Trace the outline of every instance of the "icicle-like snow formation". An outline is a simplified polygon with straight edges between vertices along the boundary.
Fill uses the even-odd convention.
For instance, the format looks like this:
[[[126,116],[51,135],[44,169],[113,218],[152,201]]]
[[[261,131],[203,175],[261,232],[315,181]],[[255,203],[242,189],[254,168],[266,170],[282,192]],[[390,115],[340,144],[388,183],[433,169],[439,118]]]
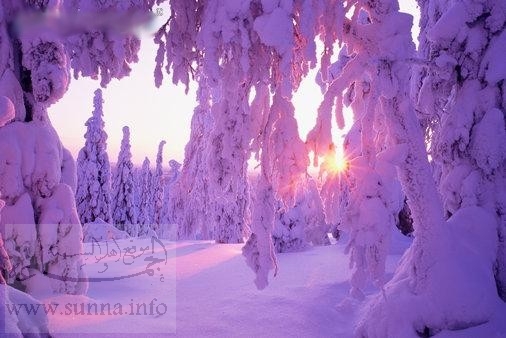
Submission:
[[[188,84],[191,77],[196,77],[199,83],[199,101],[203,109],[208,104],[213,125],[209,140],[204,147],[208,165],[208,193],[212,202],[210,218],[214,224],[204,229],[214,229],[214,237],[219,242],[241,242],[249,222],[246,171],[246,162],[250,151],[261,152],[270,142],[272,150],[262,163],[262,167],[273,167],[264,172],[261,197],[268,192],[277,193],[291,205],[297,183],[307,166],[306,150],[297,133],[297,127],[290,101],[292,93],[308,70],[310,65],[315,66],[315,45],[312,39],[304,39],[301,33],[314,34],[317,21],[309,1],[295,3],[279,1],[206,1],[202,2],[174,0],[170,2],[173,15],[169,21],[156,35],[155,40],[159,45],[155,75],[157,86],[161,83],[162,74],[161,68],[167,60],[166,71],[172,71],[172,81]],[[261,225],[251,227],[270,234],[273,217],[252,217],[252,222],[261,222]],[[265,257],[271,257],[272,244],[270,237],[256,234],[257,240],[267,240],[259,246]],[[253,207],[253,214],[262,214],[254,210],[274,200],[273,196]],[[187,236],[194,231],[180,226],[180,236]],[[275,208],[272,204],[265,211],[272,214]],[[300,25],[294,26],[292,20],[294,14]],[[189,167],[185,165],[183,169],[183,181]],[[275,93],[272,101],[269,90]],[[249,100],[254,91],[253,104]]]

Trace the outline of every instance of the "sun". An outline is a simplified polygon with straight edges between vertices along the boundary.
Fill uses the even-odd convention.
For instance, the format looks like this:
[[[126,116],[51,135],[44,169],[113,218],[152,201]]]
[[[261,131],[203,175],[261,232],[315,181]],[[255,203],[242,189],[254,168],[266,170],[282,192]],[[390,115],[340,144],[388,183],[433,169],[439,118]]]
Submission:
[[[348,167],[348,162],[343,154],[342,154],[336,153],[338,154],[333,155],[329,162],[329,166],[331,171],[335,173],[341,173],[345,171]]]
[[[333,174],[342,173],[348,169],[349,165],[349,164],[344,154],[337,152],[333,151],[324,158],[323,168],[322,169],[327,172]]]
[[[348,167],[348,163],[346,159],[343,154],[336,154],[334,161],[334,162],[332,165],[333,168],[335,172],[341,172],[345,171]]]

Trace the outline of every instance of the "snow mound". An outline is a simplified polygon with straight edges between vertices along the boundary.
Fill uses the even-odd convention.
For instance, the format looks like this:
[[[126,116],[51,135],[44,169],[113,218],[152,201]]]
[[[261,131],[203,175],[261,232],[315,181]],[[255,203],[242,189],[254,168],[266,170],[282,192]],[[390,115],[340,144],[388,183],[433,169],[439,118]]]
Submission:
[[[413,244],[402,258],[394,278],[384,286],[384,293],[374,296],[364,307],[364,314],[356,332],[358,336],[377,337],[409,337],[419,335],[433,335],[443,330],[461,330],[480,325],[491,320],[500,302],[494,280],[493,269],[497,247],[497,222],[485,209],[478,207],[461,208],[445,223],[444,244],[439,246],[439,252],[430,252],[438,258],[431,270],[431,274],[427,276],[426,287],[420,290],[414,290],[412,283],[413,263],[415,250]],[[367,321],[366,318],[376,318],[376,321]]]
[[[114,226],[105,222],[99,218],[93,222],[85,224],[83,228],[83,240],[85,243],[95,241],[99,242],[103,241],[125,239],[130,238],[130,236],[124,231],[119,230]]]
[[[27,294],[6,285],[0,283],[0,317],[4,323],[1,328],[4,332],[0,332],[1,336],[14,337],[50,337],[48,327],[48,318],[44,311],[37,311],[36,313],[20,310],[19,306],[25,306],[32,309],[42,306],[39,302]],[[16,314],[15,309],[19,310]]]

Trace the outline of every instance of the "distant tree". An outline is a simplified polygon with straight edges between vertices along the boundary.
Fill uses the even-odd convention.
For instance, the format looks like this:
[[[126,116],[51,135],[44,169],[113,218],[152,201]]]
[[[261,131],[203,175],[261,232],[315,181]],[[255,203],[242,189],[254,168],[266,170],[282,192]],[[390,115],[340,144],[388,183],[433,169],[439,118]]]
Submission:
[[[112,194],[112,217],[114,225],[119,229],[126,232],[131,236],[138,236],[137,212],[135,204],[134,185],[135,185],[134,176],[134,168],[131,159],[130,133],[129,129],[126,125],[123,129],[123,137],[114,175]]]
[[[275,248],[277,252],[290,252],[303,250],[309,245],[323,245],[330,244],[328,237],[329,227],[325,219],[324,209],[316,183],[313,179],[308,178],[300,182],[295,199],[294,205],[288,208],[279,203],[280,205],[276,213],[276,217],[272,234]]]
[[[153,229],[158,235],[161,230],[161,226],[163,225],[164,207],[164,183],[163,160],[163,148],[167,141],[162,140],[159,145],[157,154],[155,171],[152,178],[153,200]]]
[[[146,157],[143,162],[142,168],[138,177],[138,182],[140,194],[139,215],[138,213],[139,234],[138,232],[139,237],[148,235],[151,227],[153,223],[153,216],[154,212],[153,203],[153,193],[152,185],[153,183],[152,172],[150,168],[150,160]]]
[[[85,134],[85,145],[79,152],[77,160],[77,180],[76,203],[77,208],[82,224],[91,223],[99,218],[106,222],[112,222],[111,211],[111,170],[107,150],[107,134],[104,130],[103,111],[103,102],[101,89],[96,89],[94,99],[94,108],[92,117],[86,121],[87,130]]]
[[[169,224],[176,226],[176,216],[174,212],[173,201],[178,198],[174,195],[178,193],[176,192],[175,186],[179,178],[181,164],[175,160],[169,160],[169,169],[166,176],[164,180],[164,204],[163,211],[164,209],[163,222]],[[177,232],[177,228],[173,230]]]
[[[179,178],[181,165],[178,161],[174,160],[170,160],[169,162],[169,166],[170,168],[168,172],[168,177],[167,182],[169,186],[173,185]]]
[[[141,203],[140,197],[141,193],[141,189],[142,187],[140,183],[142,181],[141,177],[141,173],[142,169],[134,166],[133,172],[134,182],[133,192],[134,196],[134,204],[136,212],[137,218],[137,223],[139,224],[140,205]]]

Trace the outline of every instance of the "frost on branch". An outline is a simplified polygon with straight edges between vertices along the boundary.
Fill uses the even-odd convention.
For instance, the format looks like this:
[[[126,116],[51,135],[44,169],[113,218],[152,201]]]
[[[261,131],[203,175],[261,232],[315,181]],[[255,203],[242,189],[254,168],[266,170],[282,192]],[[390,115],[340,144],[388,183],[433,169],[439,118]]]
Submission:
[[[48,106],[59,100],[67,90],[69,82],[69,68],[67,64],[68,61],[65,52],[63,44],[54,38],[39,35],[35,36],[27,36],[23,37],[23,66],[29,71],[33,90],[30,98],[36,102]]]
[[[275,202],[272,187],[264,180],[260,178],[257,190],[255,207],[253,210],[251,228],[252,234],[242,249],[248,265],[256,274],[255,283],[258,289],[264,289],[268,284],[268,277],[270,269],[275,269],[274,275],[277,271],[274,248],[271,237],[272,229],[272,225],[274,221],[274,211],[273,206]]]
[[[229,64],[224,69],[224,78],[219,81],[222,93],[220,98],[211,108],[211,115],[213,119],[213,128],[210,143],[207,150],[213,155],[207,158],[209,169],[209,190],[211,198],[211,220],[214,224],[214,233],[217,243],[243,243],[243,229],[248,226],[247,221],[248,205],[247,160],[247,119],[249,112],[247,95],[242,91],[238,91],[230,84],[240,82],[237,64]],[[238,57],[232,60],[237,63]]]
[[[370,70],[362,73],[360,63],[355,62],[361,58],[360,54],[348,58],[347,53],[353,50],[346,45],[340,52],[340,59],[332,66],[333,71],[324,101],[319,109],[320,116],[323,111],[327,111],[328,117],[326,123],[330,124],[330,115],[334,104],[336,119],[342,119],[342,111],[344,103],[352,108],[354,122],[344,141],[344,155],[347,163],[344,171],[336,173],[332,166],[324,162],[323,170],[325,181],[322,190],[322,195],[325,202],[327,219],[337,227],[337,231],[343,230],[351,235],[345,251],[350,254],[350,266],[353,270],[350,293],[356,298],[364,299],[363,291],[371,280],[376,287],[382,287],[384,281],[385,263],[388,252],[391,230],[396,223],[397,215],[402,207],[403,196],[398,181],[394,165],[402,163],[404,159],[399,159],[400,153],[388,138],[387,126],[385,120],[386,113],[378,103],[378,89]],[[357,21],[358,27],[362,28],[370,23],[368,15],[365,11],[360,11]],[[391,148],[389,161],[383,160],[381,150]],[[341,87],[349,81],[347,87]],[[326,152],[334,152],[332,148]]]

